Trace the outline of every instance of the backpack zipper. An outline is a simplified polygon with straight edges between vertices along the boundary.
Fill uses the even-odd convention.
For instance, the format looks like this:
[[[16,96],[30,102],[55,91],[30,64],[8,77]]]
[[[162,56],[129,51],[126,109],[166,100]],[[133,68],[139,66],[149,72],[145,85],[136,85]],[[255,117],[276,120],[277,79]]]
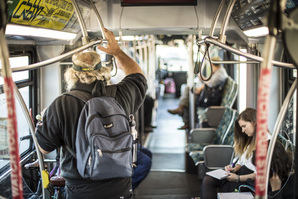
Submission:
[[[103,153],[119,153],[129,151],[133,148],[130,147],[127,147],[127,148],[116,150],[115,151],[105,150],[97,149],[97,151],[99,155],[99,157],[103,157]],[[88,161],[88,166],[91,166],[92,160],[92,158],[90,154]]]
[[[99,157],[103,157],[103,153],[119,153],[128,151],[132,149],[131,147],[127,147],[127,148],[116,150],[115,151],[105,150],[97,149],[98,155],[99,153]]]
[[[97,117],[100,118],[106,118],[118,115],[124,117],[129,123],[129,121],[126,115],[125,115],[121,113],[116,113],[118,114],[113,114],[106,117],[102,117],[102,116],[98,114],[94,114],[90,116],[87,120],[87,122],[86,126],[88,126],[91,121],[95,118]]]

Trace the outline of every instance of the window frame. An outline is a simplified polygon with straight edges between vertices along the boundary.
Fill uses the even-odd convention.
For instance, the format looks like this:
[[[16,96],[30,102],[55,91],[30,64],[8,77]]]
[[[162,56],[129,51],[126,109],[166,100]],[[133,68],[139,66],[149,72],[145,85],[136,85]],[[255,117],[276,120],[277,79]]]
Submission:
[[[29,108],[31,108],[32,114],[33,115],[37,115],[38,111],[38,91],[39,73],[39,69],[35,69],[33,70],[29,70],[28,73],[28,79],[21,80],[15,82],[18,89],[24,88],[28,86],[29,88]],[[27,56],[28,56],[29,60],[29,64],[32,64],[37,62],[37,55],[36,50],[34,46],[22,45],[10,45],[8,46],[10,54],[10,57]],[[29,143],[28,149],[27,149],[19,155],[21,160],[26,157],[27,157],[29,153],[33,151],[35,148],[34,144],[32,138]],[[10,168],[10,164],[8,164],[0,168],[0,174],[4,173],[6,171]],[[1,92],[4,93],[3,86],[0,86]],[[34,117],[34,124],[36,123],[36,119]],[[30,129],[28,129],[28,132],[30,132]]]

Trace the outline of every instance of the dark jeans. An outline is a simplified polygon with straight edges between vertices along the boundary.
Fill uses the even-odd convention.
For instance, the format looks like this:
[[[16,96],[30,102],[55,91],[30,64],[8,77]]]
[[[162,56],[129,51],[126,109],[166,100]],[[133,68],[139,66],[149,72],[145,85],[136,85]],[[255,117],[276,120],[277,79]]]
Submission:
[[[145,98],[144,103],[144,127],[151,127],[152,118],[152,114],[154,105],[154,101],[156,101],[151,97],[147,95]]]
[[[254,187],[254,181],[253,181],[250,179],[244,182],[231,182],[227,180],[219,180],[207,175],[203,178],[203,180],[201,186],[201,193],[200,198],[203,199],[216,199],[217,197],[217,192],[233,192],[236,190],[234,189],[239,189],[239,186],[242,185],[249,185],[253,187]],[[240,170],[236,173],[239,175],[244,175],[252,173],[252,171],[244,166],[242,166]]]
[[[132,177],[132,188],[135,189],[146,177],[149,173],[151,168],[152,160],[151,162],[152,154],[148,149],[144,148],[143,147],[141,151],[139,147],[138,149],[137,166],[137,167],[134,168],[134,173]]]

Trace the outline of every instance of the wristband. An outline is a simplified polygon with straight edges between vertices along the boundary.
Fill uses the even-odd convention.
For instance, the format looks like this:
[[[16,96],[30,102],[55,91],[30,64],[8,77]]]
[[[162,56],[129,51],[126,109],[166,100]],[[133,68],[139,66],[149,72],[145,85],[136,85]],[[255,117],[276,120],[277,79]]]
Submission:
[[[237,177],[236,182],[240,182],[240,175],[237,175]]]

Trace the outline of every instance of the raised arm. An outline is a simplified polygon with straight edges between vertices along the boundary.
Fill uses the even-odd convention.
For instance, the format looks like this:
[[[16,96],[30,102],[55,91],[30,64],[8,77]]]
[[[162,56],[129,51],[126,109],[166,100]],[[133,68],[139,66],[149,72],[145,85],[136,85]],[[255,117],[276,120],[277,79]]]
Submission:
[[[138,64],[121,50],[119,46],[117,41],[115,39],[114,33],[106,29],[104,29],[104,32],[108,41],[108,43],[106,47],[100,46],[98,46],[98,49],[106,53],[114,56],[119,64],[120,64],[125,73],[125,75],[128,75],[134,73],[139,73],[143,74],[142,70]]]

